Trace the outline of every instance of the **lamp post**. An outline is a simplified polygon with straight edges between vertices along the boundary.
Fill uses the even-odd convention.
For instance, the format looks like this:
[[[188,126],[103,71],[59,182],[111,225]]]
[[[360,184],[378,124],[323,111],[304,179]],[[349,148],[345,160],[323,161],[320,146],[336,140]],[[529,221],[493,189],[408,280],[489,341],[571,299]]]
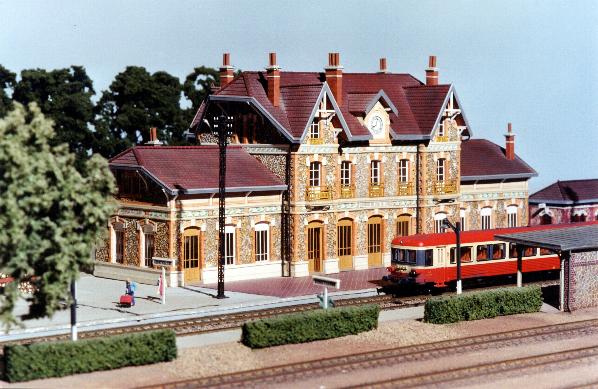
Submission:
[[[228,139],[232,134],[232,128],[233,118],[223,114],[214,118],[214,135],[218,136],[219,154],[219,218],[218,222],[219,234],[218,259],[218,281],[217,294],[216,298],[221,299],[225,298],[224,289],[224,272],[225,250],[225,213],[226,169],[226,147],[228,143]]]
[[[445,218],[442,223],[443,228],[451,228],[455,232],[456,238],[456,254],[457,272],[456,276],[457,280],[457,294],[462,294],[461,265],[461,241],[460,237],[461,227],[461,223],[457,221],[454,225],[447,219]]]
[[[71,317],[71,340],[76,342],[78,337],[77,326],[76,311],[77,307],[76,290],[76,281],[73,279],[70,284],[70,288],[71,296],[72,300],[70,309]]]

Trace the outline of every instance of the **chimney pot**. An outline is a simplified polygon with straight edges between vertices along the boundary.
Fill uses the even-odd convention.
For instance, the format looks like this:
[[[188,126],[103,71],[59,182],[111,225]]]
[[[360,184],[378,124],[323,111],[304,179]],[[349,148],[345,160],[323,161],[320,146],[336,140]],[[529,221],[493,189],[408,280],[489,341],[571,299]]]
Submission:
[[[342,90],[342,72],[343,68],[340,64],[340,53],[329,53],[328,57],[329,59],[329,63],[325,70],[326,81],[329,86],[338,105],[342,106],[343,101]]]
[[[436,56],[429,56],[429,65],[427,69],[425,70],[426,74],[426,85],[431,86],[438,85],[438,70],[436,67]]]
[[[505,155],[508,160],[514,160],[515,158],[515,154],[514,150],[515,146],[515,135],[512,131],[512,125],[509,121],[507,128],[507,132],[505,135],[505,142],[506,140],[505,149]]]
[[[380,58],[379,64],[380,64],[379,72],[382,73],[387,73],[387,62],[386,58]]]
[[[273,106],[278,107],[280,103],[280,68],[277,64],[276,53],[272,52],[269,55],[269,65],[266,69],[267,73],[267,95]]]
[[[233,74],[234,68],[230,64],[230,53],[223,53],[223,58],[222,65],[219,70],[220,80],[220,88],[226,85],[232,81],[234,77],[234,72]]]

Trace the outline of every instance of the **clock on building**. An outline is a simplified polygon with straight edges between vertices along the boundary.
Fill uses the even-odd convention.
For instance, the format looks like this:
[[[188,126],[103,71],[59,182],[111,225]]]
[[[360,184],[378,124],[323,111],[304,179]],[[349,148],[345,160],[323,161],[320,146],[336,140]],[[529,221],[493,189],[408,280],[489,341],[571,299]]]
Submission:
[[[384,124],[383,120],[381,116],[377,114],[375,114],[370,118],[369,123],[369,127],[370,133],[371,131],[373,135],[381,135],[383,131],[384,125]]]

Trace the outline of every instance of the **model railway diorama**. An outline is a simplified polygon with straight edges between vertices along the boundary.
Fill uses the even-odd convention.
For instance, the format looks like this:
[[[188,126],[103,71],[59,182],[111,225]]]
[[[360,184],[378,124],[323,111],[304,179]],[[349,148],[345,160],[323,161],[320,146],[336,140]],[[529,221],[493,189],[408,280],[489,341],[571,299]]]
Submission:
[[[391,264],[387,269],[389,274],[383,278],[387,286],[433,290],[453,286],[457,279],[456,239],[453,232],[424,234],[397,237],[393,239],[391,249]],[[481,230],[461,232],[461,250],[462,280],[467,281],[475,281],[489,282],[502,277],[511,276],[517,273],[517,252],[515,244],[504,242],[496,239],[495,235],[576,227],[584,225],[598,224],[598,220],[592,222]],[[550,250],[534,247],[525,247],[523,251],[523,273],[543,275],[548,272],[558,273],[560,269],[560,259],[558,254]]]

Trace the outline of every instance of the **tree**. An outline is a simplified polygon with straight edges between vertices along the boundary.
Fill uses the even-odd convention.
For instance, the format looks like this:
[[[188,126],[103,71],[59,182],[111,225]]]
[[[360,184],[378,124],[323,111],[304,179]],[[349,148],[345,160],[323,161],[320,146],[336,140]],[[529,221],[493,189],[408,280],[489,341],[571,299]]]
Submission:
[[[199,107],[201,103],[210,92],[213,84],[218,85],[219,83],[219,71],[213,68],[202,66],[194,68],[194,71],[187,76],[183,85],[183,91],[185,96],[191,102],[193,111],[196,111]]]
[[[6,114],[12,107],[12,99],[8,96],[7,89],[13,89],[16,83],[16,75],[1,65],[0,66],[0,118],[6,115]]]
[[[63,301],[69,300],[69,283],[78,277],[80,268],[91,265],[91,248],[100,233],[106,230],[107,221],[114,208],[110,199],[116,185],[105,158],[95,155],[84,161],[79,169],[74,167],[75,155],[69,151],[67,145],[53,145],[55,134],[52,121],[45,118],[35,103],[30,104],[28,109],[15,102],[15,109],[0,121],[0,222],[0,271],[15,278],[0,293],[0,320],[7,326],[18,322],[13,313],[16,301],[22,296],[17,286],[22,282],[31,281],[34,287],[34,293],[29,297],[29,312],[26,317],[36,318],[51,315],[61,307]]]
[[[154,127],[158,128],[160,140],[170,143],[175,143],[184,139],[183,133],[186,129],[182,121],[180,102],[182,88],[178,79],[166,72],[161,71],[151,74],[144,67],[129,66],[115,77],[108,90],[104,91],[96,107],[97,118],[96,127],[98,133],[108,137],[109,133],[116,141],[113,150],[105,150],[111,155],[131,145],[145,143],[149,137],[149,128]]]
[[[94,118],[92,97],[95,93],[92,80],[88,76],[84,68],[80,66],[72,66],[68,68],[47,71],[42,69],[30,69],[21,71],[21,78],[16,85],[13,94],[13,99],[25,105],[35,101],[46,116],[54,120],[56,135],[52,140],[53,144],[67,143],[72,151],[76,153],[79,159],[86,159],[90,155],[89,151],[94,148],[91,126]]]

